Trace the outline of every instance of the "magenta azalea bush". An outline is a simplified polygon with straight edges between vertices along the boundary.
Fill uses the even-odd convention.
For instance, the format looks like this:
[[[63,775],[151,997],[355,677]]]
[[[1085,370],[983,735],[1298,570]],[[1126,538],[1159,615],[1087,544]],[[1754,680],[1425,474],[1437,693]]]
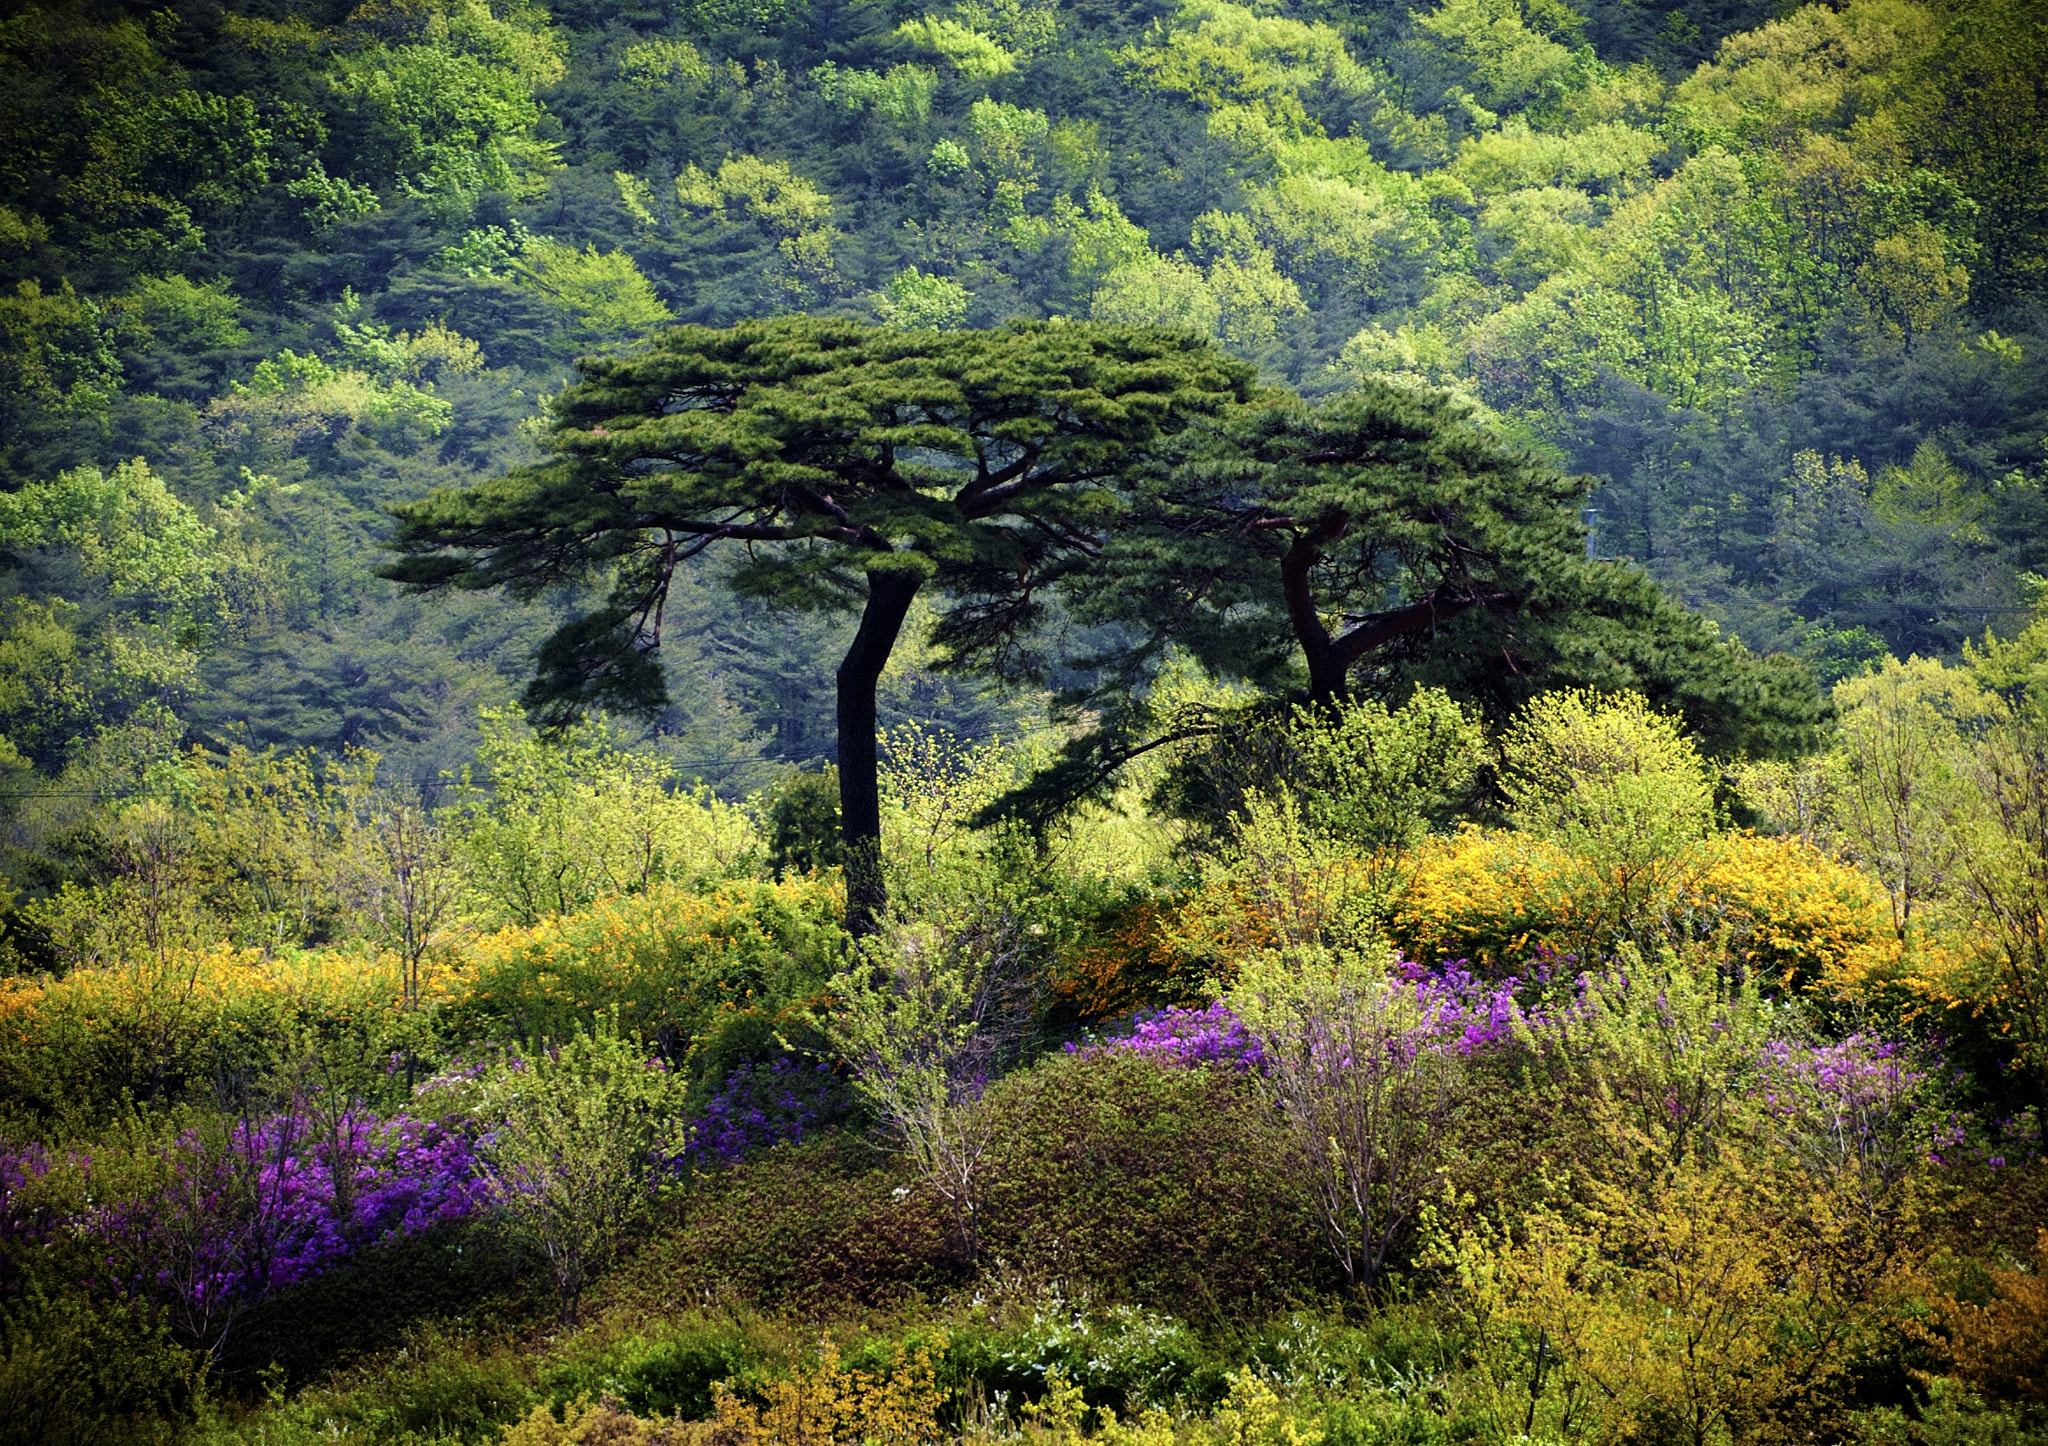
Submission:
[[[783,1141],[798,1142],[837,1122],[844,1112],[839,1106],[832,1068],[822,1060],[808,1068],[787,1056],[777,1056],[764,1066],[748,1061],[733,1070],[691,1126],[681,1163],[729,1166],[750,1152]]]
[[[1068,1053],[1087,1053],[1104,1050],[1126,1051],[1171,1066],[1219,1065],[1242,1072],[1259,1069],[1263,1063],[1262,1047],[1227,1005],[1220,1001],[1203,1009],[1173,1008],[1138,1014],[1131,1023],[1130,1033],[1088,1043],[1068,1043]]]
[[[1412,994],[1418,1022],[1391,1046],[1410,1053],[1427,1047],[1467,1055],[1507,1042],[1520,1027],[1538,1027],[1549,1017],[1539,1011],[1525,1011],[1517,999],[1518,979],[1489,982],[1474,976],[1464,960],[1433,968],[1398,960],[1388,978],[1398,989]],[[1202,1008],[1170,1008],[1136,1015],[1125,1033],[1065,1046],[1069,1054],[1113,1050],[1134,1053],[1166,1065],[1182,1067],[1216,1065],[1243,1072],[1263,1072],[1270,1049],[1223,1000]]]
[[[94,1263],[94,1285],[158,1304],[184,1338],[216,1351],[234,1320],[249,1307],[379,1245],[468,1218],[484,1204],[469,1136],[444,1121],[349,1111],[317,1130],[306,1112],[296,1110],[215,1132],[187,1130],[138,1161],[147,1181],[138,1191],[126,1173],[82,1156],[63,1157],[79,1174],[67,1214],[59,1215],[51,1193],[36,1189],[60,1161],[37,1145],[0,1153],[0,1230],[10,1243],[47,1240],[64,1230],[88,1243]]]

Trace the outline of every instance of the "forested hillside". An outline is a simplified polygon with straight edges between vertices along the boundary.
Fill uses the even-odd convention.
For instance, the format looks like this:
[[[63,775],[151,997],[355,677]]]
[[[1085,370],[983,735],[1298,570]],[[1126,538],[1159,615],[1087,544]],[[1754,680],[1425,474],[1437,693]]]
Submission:
[[[1940,655],[2018,611],[2043,538],[2043,37],[2031,5],[1555,4],[984,7],[406,4],[23,8],[4,30],[0,460],[8,593],[0,717],[12,766],[54,777],[98,729],[165,711],[193,736],[289,746],[375,746],[425,780],[471,755],[478,704],[508,701],[548,620],[543,610],[408,603],[373,578],[388,505],[519,462],[573,358],[675,320],[720,324],[792,309],[941,327],[1060,315],[1192,327],[1312,397],[1379,375],[1449,387],[1591,486],[1597,550],[1636,561],[1750,646],[1811,657],[1828,682],[1888,651]],[[687,575],[669,648],[674,753],[723,786],[759,786],[747,761],[829,758],[834,618],[733,607],[710,569]],[[995,707],[957,684],[919,705],[983,733]]]
[[[2048,0],[178,0],[0,6],[0,1443],[463,1443],[515,1446],[1080,1446],[2022,1446],[2048,1437]]]

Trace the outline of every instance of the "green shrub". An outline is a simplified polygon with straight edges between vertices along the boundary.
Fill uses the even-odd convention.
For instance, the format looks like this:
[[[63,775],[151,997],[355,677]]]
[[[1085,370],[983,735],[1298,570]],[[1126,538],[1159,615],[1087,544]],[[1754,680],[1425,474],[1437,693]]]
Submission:
[[[538,736],[510,710],[484,710],[480,761],[492,784],[488,793],[464,780],[449,818],[457,849],[467,863],[471,910],[485,924],[534,925],[612,897],[642,893],[662,885],[692,886],[752,874],[762,844],[751,820],[738,808],[720,801],[705,786],[685,786],[674,765],[660,755],[627,748],[619,732],[601,720],[576,723],[554,737]]]
[[[1112,1300],[1139,1301],[1200,1319],[1239,1318],[1325,1283],[1316,1230],[1267,1117],[1242,1078],[1226,1069],[1175,1069],[1119,1054],[1054,1058],[1000,1081],[987,1095],[992,1141],[984,1164],[984,1255],[1040,1278],[1089,1288]]]
[[[480,1081],[480,1114],[492,1124],[478,1143],[477,1167],[496,1209],[494,1220],[510,1239],[543,1261],[558,1290],[563,1321],[574,1320],[583,1289],[649,1217],[664,1163],[680,1154],[680,1085],[663,1065],[649,1062],[639,1045],[618,1035],[616,1017],[553,1048],[507,1059]]]
[[[163,1321],[147,1311],[117,1303],[96,1307],[74,1294],[51,1299],[34,1292],[10,1302],[0,1320],[0,1446],[135,1446],[176,1440],[195,1415],[203,1373],[202,1357],[176,1345]]]
[[[944,1379],[956,1389],[1001,1393],[1013,1401],[1037,1400],[1047,1393],[1054,1376],[1082,1390],[1087,1404],[1129,1415],[1147,1407],[1220,1398],[1224,1369],[1184,1321],[1136,1305],[1118,1305],[1094,1311],[1048,1292],[1011,1313],[997,1328],[962,1331],[952,1340],[944,1361]]]
[[[835,888],[817,879],[794,878],[773,884],[734,880],[695,892],[664,886],[639,895],[604,900],[578,913],[498,932],[471,945],[458,978],[450,981],[440,1026],[451,1039],[566,1039],[599,1011],[617,1009],[622,1028],[681,1056],[733,1024],[735,1015],[775,1014],[820,989],[837,963],[839,897]]]
[[[829,765],[818,771],[799,771],[787,776],[775,791],[767,815],[769,863],[776,876],[838,868],[843,862],[843,844],[839,814],[837,768]]]
[[[565,1362],[545,1382],[557,1406],[585,1397],[614,1399],[637,1416],[700,1419],[712,1414],[714,1385],[731,1380],[750,1386],[764,1379],[768,1353],[762,1342],[731,1322],[693,1316],[655,1323],[645,1331],[611,1343],[595,1354]]]
[[[796,1145],[780,1145],[698,1182],[681,1226],[654,1241],[618,1272],[613,1293],[652,1310],[666,1310],[674,1300],[715,1293],[765,1308],[805,1310],[893,1305],[957,1285],[964,1277],[949,1210],[934,1192],[921,1188],[902,1163],[843,1133]]]

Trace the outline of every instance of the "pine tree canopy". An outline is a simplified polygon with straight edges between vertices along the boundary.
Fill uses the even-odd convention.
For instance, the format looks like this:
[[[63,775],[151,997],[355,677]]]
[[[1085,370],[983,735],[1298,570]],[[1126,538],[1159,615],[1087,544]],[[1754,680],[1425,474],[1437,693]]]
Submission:
[[[1248,396],[1253,370],[1199,339],[1165,330],[1073,322],[1021,323],[990,331],[905,331],[831,319],[777,318],[721,329],[685,326],[664,333],[642,352],[581,362],[582,381],[558,402],[547,460],[474,488],[444,491],[400,510],[393,577],[417,588],[504,588],[519,597],[610,581],[606,602],[569,620],[541,648],[527,706],[541,721],[560,722],[595,704],[647,712],[665,700],[656,653],[675,570],[719,541],[748,545],[735,585],[745,594],[786,606],[861,609],[863,621],[840,672],[840,777],[849,851],[856,856],[879,835],[873,780],[875,685],[916,592],[934,579],[954,604],[942,613],[938,638],[956,666],[1016,667],[1046,586],[1080,557],[1092,556],[1122,503],[1121,481],[1161,439]]]
[[[1183,435],[1174,462],[1140,478],[1099,564],[1073,579],[1074,613],[1084,621],[1119,625],[1118,647],[1098,659],[1098,683],[1067,701],[1096,720],[1046,776],[1002,806],[1036,816],[1105,787],[1118,762],[1182,730],[1215,727],[1213,718],[1159,718],[1145,697],[1146,680],[1169,648],[1180,648],[1210,673],[1251,682],[1266,693],[1327,703],[1358,692],[1396,699],[1418,683],[1435,684],[1499,717],[1537,691],[1562,685],[1636,690],[1677,713],[1724,753],[1786,754],[1810,745],[1822,712],[1817,691],[1802,667],[1783,659],[1761,659],[1675,603],[1639,570],[1586,557],[1586,534],[1572,513],[1590,485],[1490,436],[1451,397],[1370,379],[1321,406],[1263,399]]]

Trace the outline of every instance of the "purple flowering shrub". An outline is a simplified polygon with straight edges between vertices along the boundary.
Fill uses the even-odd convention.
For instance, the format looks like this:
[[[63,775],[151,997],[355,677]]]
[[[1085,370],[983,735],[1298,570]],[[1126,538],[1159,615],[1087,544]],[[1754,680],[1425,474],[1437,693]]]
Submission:
[[[1126,1052],[1172,1066],[1220,1065],[1241,1072],[1259,1069],[1264,1059],[1258,1042],[1225,1003],[1218,1001],[1205,1009],[1173,1008],[1137,1014],[1132,1021],[1130,1033],[1088,1043],[1068,1042],[1067,1053],[1092,1054],[1108,1051]]]
[[[1526,1012],[1516,996],[1520,981],[1512,978],[1497,982],[1481,981],[1462,960],[1433,968],[1398,960],[1389,974],[1390,986],[1413,1000],[1412,1025],[1393,1047],[1410,1052],[1427,1047],[1467,1055],[1505,1043],[1520,1027],[1547,1019],[1541,1011]],[[1111,1050],[1127,1052],[1170,1066],[1218,1065],[1241,1072],[1264,1072],[1268,1047],[1223,1000],[1201,1009],[1178,1007],[1137,1014],[1125,1033],[1065,1046],[1069,1054]]]
[[[1869,1207],[1877,1205],[1903,1180],[1918,1153],[1925,1151],[1939,1164],[1944,1140],[1939,1126],[1918,1146],[1926,1072],[1911,1065],[1897,1044],[1860,1032],[1836,1043],[1775,1040],[1766,1045],[1759,1066],[1756,1096],[1778,1142],[1814,1174],[1852,1187]]]
[[[692,1123],[680,1163],[729,1166],[750,1152],[783,1141],[800,1142],[837,1122],[845,1113],[844,1099],[829,1064],[822,1061],[807,1067],[785,1054],[760,1065],[748,1060],[735,1068]]]
[[[217,1353],[232,1325],[248,1309],[298,1283],[347,1263],[364,1250],[472,1216],[483,1203],[468,1133],[442,1120],[346,1110],[314,1127],[312,1113],[298,1100],[272,1117],[193,1128],[139,1151],[56,1153],[36,1143],[0,1151],[0,1287],[17,1288],[16,1268],[34,1251],[61,1244],[78,1252],[85,1287],[156,1304],[182,1339]]]
[[[258,1122],[239,1122],[225,1132],[187,1131],[155,1150],[147,1164],[154,1183],[124,1202],[90,1209],[80,1222],[112,1287],[161,1303],[182,1337],[216,1351],[236,1317],[262,1300],[344,1262],[364,1249],[471,1216],[483,1202],[467,1135],[440,1121],[344,1114],[336,1131],[314,1134],[295,1110]]]

